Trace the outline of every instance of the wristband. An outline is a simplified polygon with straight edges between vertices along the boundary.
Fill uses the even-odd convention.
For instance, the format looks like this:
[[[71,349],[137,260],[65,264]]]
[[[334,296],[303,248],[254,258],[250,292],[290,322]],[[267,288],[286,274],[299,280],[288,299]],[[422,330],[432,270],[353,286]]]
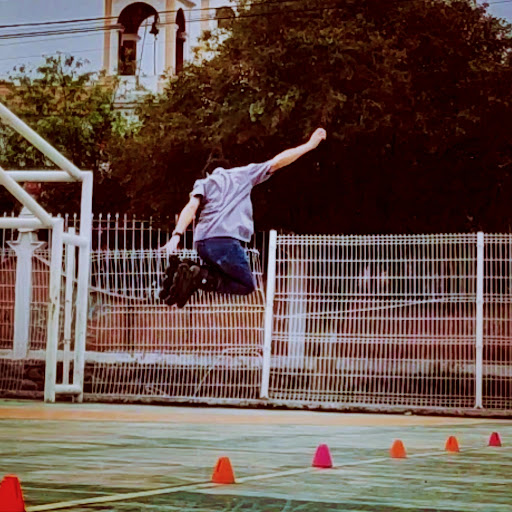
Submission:
[[[183,235],[183,233],[175,231],[173,231],[171,236],[174,237],[172,236],[178,235],[180,238],[180,240]]]

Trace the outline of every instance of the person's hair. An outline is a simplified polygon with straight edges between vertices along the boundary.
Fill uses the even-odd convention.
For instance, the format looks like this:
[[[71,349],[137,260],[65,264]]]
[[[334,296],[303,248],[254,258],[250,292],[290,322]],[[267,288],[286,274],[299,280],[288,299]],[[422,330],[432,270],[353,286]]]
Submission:
[[[229,161],[223,158],[212,158],[207,160],[207,162],[202,170],[202,174],[205,178],[208,174],[211,174],[216,168],[220,167],[224,168],[228,168],[231,166],[230,165]]]

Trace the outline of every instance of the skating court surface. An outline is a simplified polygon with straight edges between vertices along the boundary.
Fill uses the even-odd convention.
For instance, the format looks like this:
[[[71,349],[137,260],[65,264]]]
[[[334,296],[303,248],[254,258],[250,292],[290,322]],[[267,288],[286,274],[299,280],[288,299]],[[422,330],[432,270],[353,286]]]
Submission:
[[[81,511],[154,512],[293,512],[342,511],[346,512],[453,511],[503,512],[512,510],[512,421],[474,418],[461,418],[225,408],[95,404],[49,404],[0,400],[0,477],[7,474],[17,475],[21,481],[27,512],[62,510]],[[234,485],[211,484],[213,469],[220,456],[229,456],[237,481]],[[311,468],[315,451],[319,444],[327,444],[333,457],[334,469]],[[388,453],[395,439],[403,440],[408,458],[394,460]],[[445,442],[449,436],[456,436],[460,445],[460,453],[445,452]],[[492,431],[500,434],[503,447],[487,447]]]

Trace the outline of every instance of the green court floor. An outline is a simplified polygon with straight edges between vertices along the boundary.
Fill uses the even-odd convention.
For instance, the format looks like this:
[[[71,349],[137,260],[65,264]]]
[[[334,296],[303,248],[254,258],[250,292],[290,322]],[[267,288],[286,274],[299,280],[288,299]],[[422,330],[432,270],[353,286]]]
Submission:
[[[512,510],[512,422],[500,420],[445,418],[315,412],[79,404],[49,404],[0,401],[0,475],[13,474],[20,478],[28,512],[41,512],[45,510],[100,511],[269,512],[372,511],[391,512],[414,511],[501,512]],[[238,482],[232,485],[215,485],[210,482],[214,466],[219,456],[229,456]],[[335,464],[333,469],[315,469],[311,464],[316,447],[323,442],[329,446]],[[407,450],[407,459],[390,459],[389,449],[394,439],[402,439]],[[443,447],[449,435],[455,435],[460,443],[461,453],[447,453]],[[503,447],[487,447],[489,435],[499,431]]]

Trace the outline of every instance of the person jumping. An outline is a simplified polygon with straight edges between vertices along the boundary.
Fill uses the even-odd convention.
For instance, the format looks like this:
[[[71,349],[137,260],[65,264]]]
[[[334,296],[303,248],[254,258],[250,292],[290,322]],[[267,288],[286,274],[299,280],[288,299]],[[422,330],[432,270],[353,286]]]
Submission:
[[[326,138],[326,131],[322,128],[317,128],[307,142],[297,147],[286,150],[268,161],[229,169],[218,166],[212,174],[195,182],[188,203],[181,212],[170,240],[160,249],[170,255],[169,263],[159,296],[161,300],[170,306],[174,304],[182,308],[197,289],[225,294],[247,295],[255,290],[255,282],[243,244],[250,241],[254,232],[251,192],[253,187],[265,181],[279,169],[292,163],[305,154],[314,149]],[[185,231],[200,210],[194,233],[194,245],[203,264],[200,265],[190,260],[182,261],[175,254]]]

